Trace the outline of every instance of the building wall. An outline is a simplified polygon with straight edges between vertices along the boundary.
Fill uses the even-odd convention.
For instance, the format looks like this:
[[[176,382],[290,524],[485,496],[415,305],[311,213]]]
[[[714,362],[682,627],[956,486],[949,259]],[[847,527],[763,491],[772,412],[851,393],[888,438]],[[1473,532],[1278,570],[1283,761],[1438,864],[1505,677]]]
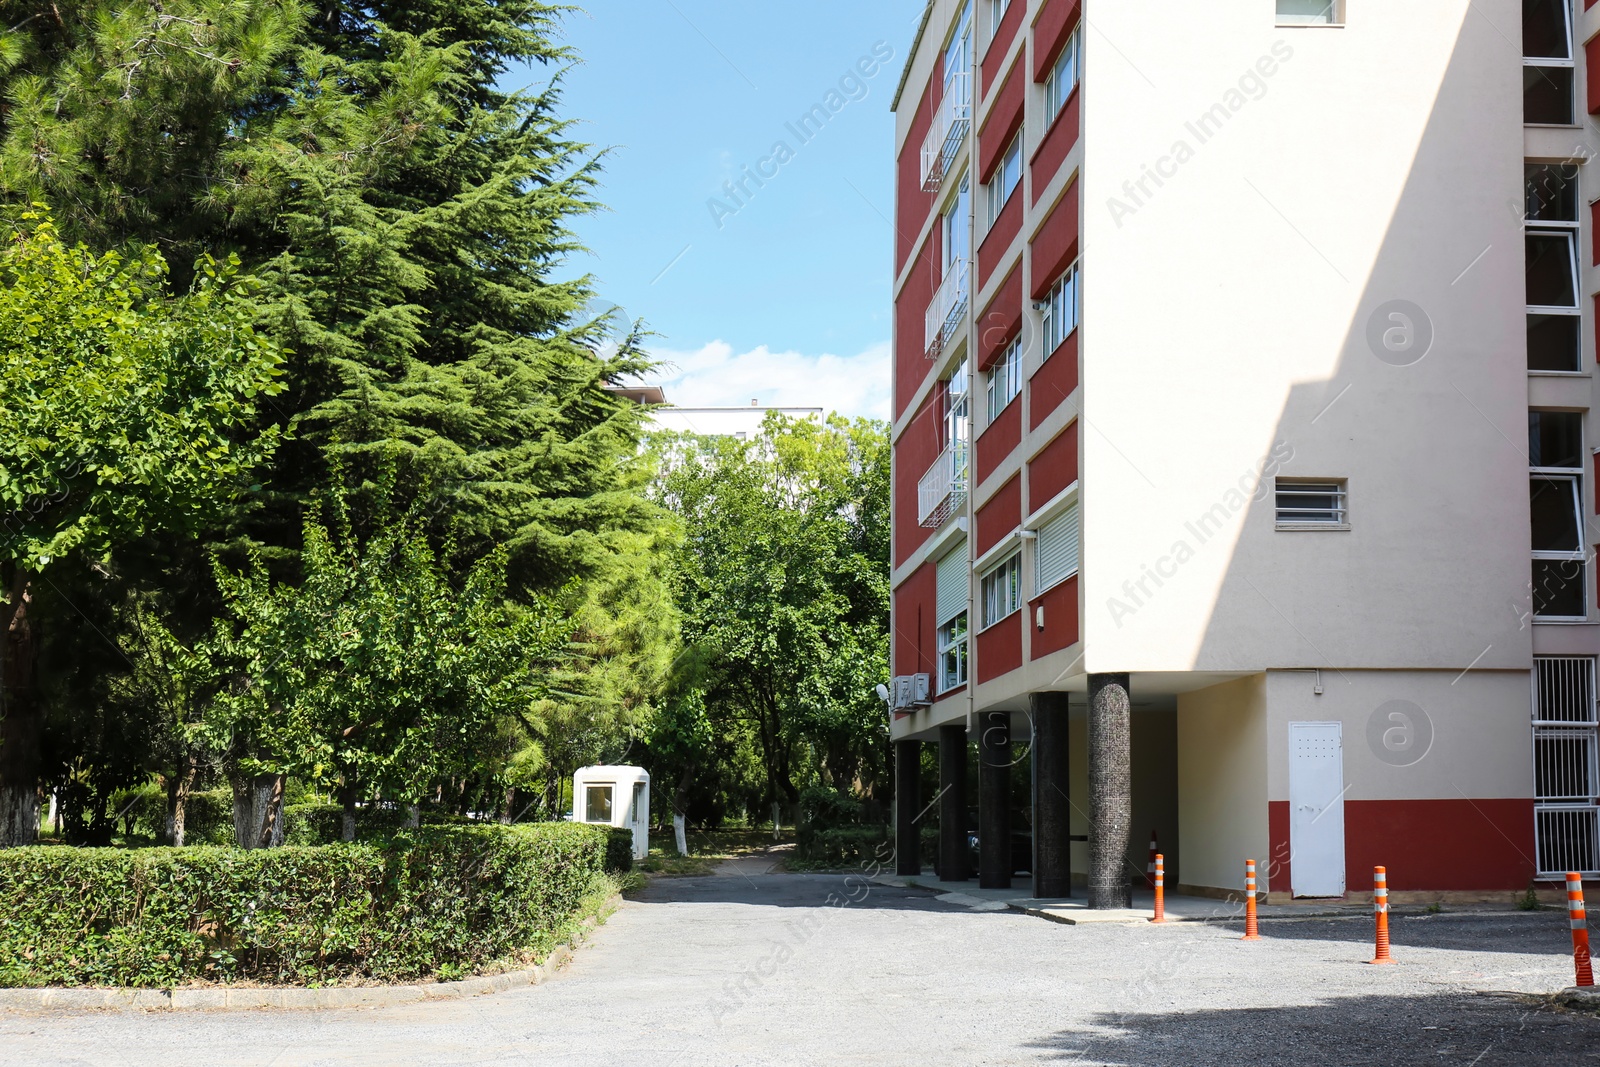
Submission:
[[[1169,880],[1175,885],[1241,891],[1246,859],[1258,860],[1258,886],[1265,892],[1272,882],[1269,859],[1268,794],[1268,723],[1265,678],[1258,675],[1209,687],[1177,697],[1178,839],[1182,849],[1181,865],[1169,865]]]
[[[1215,5],[1179,18],[1160,0],[1129,0],[1097,8],[1085,58],[1085,149],[1083,386],[1090,433],[1083,436],[1085,645],[1089,670],[1257,669],[1274,665],[1461,668],[1527,668],[1531,642],[1520,611],[1528,589],[1525,340],[1521,224],[1507,208],[1521,197],[1523,150],[1520,48],[1498,28],[1520,26],[1517,0],[1424,0],[1403,4],[1353,5],[1346,29],[1274,28],[1270,3]],[[1351,530],[1294,534],[1274,531],[1270,498],[1254,496],[1261,473],[1349,478]],[[1366,327],[1382,304],[1402,298],[1422,307],[1435,328],[1432,351],[1414,366],[1393,366],[1374,355]],[[1216,105],[1209,136],[1196,124]],[[1158,93],[1140,73],[1160,72]]]

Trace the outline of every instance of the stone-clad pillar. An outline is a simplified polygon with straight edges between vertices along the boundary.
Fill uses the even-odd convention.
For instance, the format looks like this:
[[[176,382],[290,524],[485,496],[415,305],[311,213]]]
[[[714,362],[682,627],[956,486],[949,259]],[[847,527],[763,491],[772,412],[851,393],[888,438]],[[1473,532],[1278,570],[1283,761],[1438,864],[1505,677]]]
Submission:
[[[1033,896],[1043,898],[1071,896],[1071,881],[1068,713],[1068,693],[1050,691],[1029,694],[1033,731],[1034,790],[1033,811],[1034,860],[1033,865]]]
[[[1089,765],[1090,865],[1088,875],[1088,906],[1099,910],[1131,907],[1130,872],[1126,862],[1131,830],[1131,708],[1128,673],[1106,673],[1089,675]]]

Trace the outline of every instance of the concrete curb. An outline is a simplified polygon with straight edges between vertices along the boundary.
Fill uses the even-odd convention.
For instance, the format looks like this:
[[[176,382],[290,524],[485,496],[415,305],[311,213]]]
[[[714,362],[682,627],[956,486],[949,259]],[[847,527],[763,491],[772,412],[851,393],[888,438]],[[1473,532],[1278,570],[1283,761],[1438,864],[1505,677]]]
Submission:
[[[1567,1007],[1590,1011],[1600,1010],[1600,987],[1568,987],[1553,996],[1557,1003]]]
[[[309,1010],[378,1007],[433,1001],[455,1000],[535,986],[550,980],[571,961],[575,948],[580,947],[599,921],[592,917],[583,921],[583,932],[573,943],[556,946],[539,966],[514,972],[450,982],[386,986],[309,988],[291,987],[203,987],[164,989],[92,988],[0,988],[0,1011],[74,1011],[113,1010],[166,1011],[197,1010],[248,1011],[268,1009]],[[599,912],[609,915],[622,901],[620,894],[607,900]]]

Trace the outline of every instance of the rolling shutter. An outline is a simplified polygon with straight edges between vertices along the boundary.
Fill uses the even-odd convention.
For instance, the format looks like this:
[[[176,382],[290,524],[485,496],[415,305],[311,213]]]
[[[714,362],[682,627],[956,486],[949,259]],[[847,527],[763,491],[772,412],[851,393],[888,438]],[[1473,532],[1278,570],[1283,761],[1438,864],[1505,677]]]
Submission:
[[[936,590],[936,624],[941,626],[967,609],[969,573],[965,542],[942,558],[937,565]]]
[[[1036,593],[1041,593],[1078,571],[1079,557],[1079,510],[1077,504],[1073,504],[1062,514],[1039,529],[1037,538]]]

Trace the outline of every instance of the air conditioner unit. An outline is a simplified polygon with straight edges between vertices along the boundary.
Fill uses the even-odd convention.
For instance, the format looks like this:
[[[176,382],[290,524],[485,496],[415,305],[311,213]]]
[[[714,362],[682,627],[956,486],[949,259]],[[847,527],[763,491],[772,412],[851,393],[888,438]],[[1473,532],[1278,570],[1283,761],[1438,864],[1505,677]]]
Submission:
[[[892,678],[892,710],[898,711],[903,710],[911,706],[914,694],[914,676],[905,675]]]
[[[926,706],[930,704],[930,675],[926,673],[919,673],[911,676],[912,686],[912,704],[919,706]]]

